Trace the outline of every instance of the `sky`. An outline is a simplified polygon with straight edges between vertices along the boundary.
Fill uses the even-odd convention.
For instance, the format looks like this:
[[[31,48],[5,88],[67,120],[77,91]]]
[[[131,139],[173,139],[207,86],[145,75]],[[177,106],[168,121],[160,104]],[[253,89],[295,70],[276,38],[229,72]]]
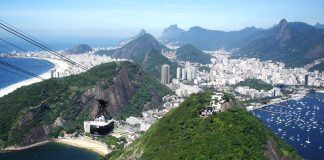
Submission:
[[[163,0],[79,0],[0,0],[0,19],[34,36],[47,37],[108,37],[112,38],[117,37],[129,37],[138,33],[141,28],[159,38],[164,28],[172,24],[177,24],[179,28],[188,29],[193,26],[200,26],[208,29],[228,31],[239,30],[249,26],[255,26],[259,28],[267,28],[276,24],[284,17],[288,22],[299,21],[313,25],[317,22],[324,24],[324,0],[223,0]]]

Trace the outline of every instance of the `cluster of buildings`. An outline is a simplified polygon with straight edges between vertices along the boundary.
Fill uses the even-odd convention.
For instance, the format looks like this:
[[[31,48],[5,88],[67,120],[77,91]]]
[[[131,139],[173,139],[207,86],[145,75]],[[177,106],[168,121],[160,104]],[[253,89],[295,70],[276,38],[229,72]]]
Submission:
[[[185,61],[185,64],[183,68],[179,67],[177,69],[176,78],[180,80],[184,80],[191,81],[196,78],[197,72],[196,67],[192,66],[188,60],[186,63]]]
[[[50,71],[51,77],[51,78],[55,78],[64,77],[66,76],[78,74],[85,71],[77,66],[73,65],[72,64],[67,62],[60,57],[52,54],[46,51],[37,51],[33,52],[14,52],[9,54],[9,56],[16,57],[38,58],[40,58],[59,63],[55,68]],[[80,54],[68,54],[64,51],[56,51],[59,53],[65,57],[66,57],[87,68],[91,68],[97,65],[104,63],[115,61],[124,61],[127,59],[121,59],[111,58],[110,56],[102,55],[97,55],[93,53],[96,51],[92,51],[88,53]]]
[[[239,86],[235,88],[235,91],[240,94],[243,95],[251,97],[253,99],[257,98],[272,97],[276,97],[281,95],[281,93],[280,88],[275,87],[272,89],[268,91],[261,90],[257,90],[249,87],[250,86]]]
[[[163,104],[161,109],[155,109],[144,111],[142,112],[142,116],[140,117],[134,117],[132,116],[127,118],[126,121],[118,121],[117,124],[118,127],[115,129],[113,135],[116,137],[125,136],[128,143],[129,144],[138,138],[140,132],[148,130],[157,120],[161,118],[168,112],[174,108],[179,106],[180,103],[184,101],[184,98],[179,97],[175,95],[167,95],[162,98],[164,103]]]
[[[245,59],[230,59],[228,53],[218,53],[213,55],[212,63],[208,67],[212,69],[208,72],[199,72],[197,79],[200,84],[206,85],[221,86],[227,84],[235,84],[246,79],[259,79],[266,82],[270,84],[300,85],[324,86],[324,72],[321,73],[317,71],[311,72],[304,68],[285,68],[285,64],[280,62],[265,61],[261,61],[255,58]]]
[[[223,94],[220,92],[213,92],[215,93],[211,96],[211,100],[209,106],[206,106],[205,111],[204,109],[201,113],[201,116],[208,116],[213,114],[213,113],[225,111],[227,109],[225,105],[225,100],[223,98]]]
[[[132,130],[136,132],[139,131],[144,131],[148,130],[150,126],[156,122],[156,120],[162,118],[163,114],[164,115],[172,109],[179,106],[179,105],[184,99],[175,95],[167,95],[163,97],[163,102],[162,109],[154,109],[142,112],[142,117],[134,117],[132,116],[127,118],[125,123],[131,126],[132,126]]]

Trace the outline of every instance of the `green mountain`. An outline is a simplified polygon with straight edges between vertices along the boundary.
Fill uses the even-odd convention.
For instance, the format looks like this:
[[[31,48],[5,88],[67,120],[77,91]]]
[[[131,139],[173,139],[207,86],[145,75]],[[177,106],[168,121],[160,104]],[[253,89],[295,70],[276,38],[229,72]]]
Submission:
[[[172,62],[164,56],[162,54],[162,50],[166,51],[170,50],[169,49],[159,43],[152,35],[145,33],[145,31],[141,31],[138,35],[131,39],[127,44],[125,44],[120,48],[114,50],[108,51],[98,51],[97,54],[103,54],[108,55],[119,58],[125,58],[133,60],[136,63],[142,66],[144,70],[150,74],[157,79],[160,79],[161,75],[161,66],[164,64],[169,64],[171,68],[170,72],[171,76],[171,77],[175,78],[176,76],[176,70],[177,66],[178,66],[176,62]]]
[[[167,64],[170,65],[170,70],[171,78],[175,78],[176,76],[176,70],[178,66],[176,62],[173,62],[168,59],[162,55],[159,51],[155,50],[152,50],[144,54],[140,54],[135,56],[133,60],[133,62],[134,62],[142,66],[144,71],[148,72],[151,75],[157,79],[160,79],[161,75],[161,67],[163,64]]]
[[[93,50],[90,45],[85,44],[81,44],[79,45],[74,47],[74,48],[67,50],[67,53],[72,54],[79,54],[86,53],[92,51],[93,51]]]
[[[268,91],[274,88],[273,87],[273,86],[259,79],[247,79],[243,81],[239,81],[241,82],[234,84],[236,85],[232,85],[233,88],[235,88],[239,86],[249,86],[251,88],[258,90],[263,90]]]
[[[96,53],[96,54],[112,56],[112,57],[121,58],[133,59],[135,56],[139,55],[144,54],[154,49],[161,52],[163,48],[166,48],[157,41],[152,35],[146,33],[141,35],[140,36],[124,45],[120,48],[115,49],[106,51],[107,50],[101,50],[97,52]]]
[[[183,46],[182,46],[176,50],[176,59],[180,61],[187,61],[201,63],[205,64],[207,63],[211,63],[211,56],[208,54],[203,52],[192,45],[188,44],[187,44]]]
[[[58,79],[54,78],[20,88],[9,94],[0,98],[0,148],[2,148],[14,145],[19,146],[25,146],[46,140],[51,137],[56,137],[62,129],[70,133],[77,131],[82,131],[83,125],[83,121],[93,118],[98,109],[96,99],[101,98],[110,101],[107,110],[112,114],[115,119],[122,118],[132,115],[139,116],[143,110],[157,107],[161,105],[163,96],[172,91],[143,71],[140,66],[124,61],[126,62],[113,62],[104,64],[94,67],[86,72]]]
[[[188,98],[177,108],[168,113],[156,123],[136,141],[120,152],[113,152],[110,156],[111,159],[139,159],[144,160],[171,159],[259,159],[301,159],[294,149],[278,137],[255,116],[243,109],[238,107],[234,99],[230,98],[232,108],[225,112],[217,113],[205,118],[199,116],[200,112],[209,104],[211,94],[207,92],[192,95]]]

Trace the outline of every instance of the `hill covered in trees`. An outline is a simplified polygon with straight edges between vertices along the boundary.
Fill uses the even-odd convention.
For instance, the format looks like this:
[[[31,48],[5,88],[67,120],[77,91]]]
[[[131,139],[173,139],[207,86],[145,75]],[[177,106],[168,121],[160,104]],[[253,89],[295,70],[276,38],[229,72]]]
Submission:
[[[263,90],[267,91],[272,89],[274,87],[269,84],[261,80],[257,79],[247,79],[245,80],[240,82],[234,85],[233,84],[233,88],[240,86],[247,86],[254,89],[259,90]]]
[[[141,69],[141,67],[130,62],[113,62],[100,65],[93,68],[83,73],[62,78],[54,78],[20,88],[13,92],[5,96],[0,98],[0,148],[11,146],[23,146],[28,145],[46,140],[51,137],[55,137],[63,130],[69,133],[77,131],[82,132],[83,126],[83,121],[93,118],[98,109],[96,99],[104,99],[109,102],[107,110],[116,118],[124,118],[131,115],[140,115],[143,110],[152,108],[161,105],[163,96],[172,92],[170,90]],[[146,108],[143,108],[144,104]]]
[[[109,158],[114,159],[140,159],[144,160],[161,159],[248,159],[301,159],[294,149],[278,137],[257,118],[245,110],[239,107],[239,103],[232,103],[232,108],[225,112],[217,113],[204,118],[199,116],[201,112],[209,103],[211,95],[208,91],[203,93],[193,94],[188,98],[178,107],[168,113],[156,123],[144,134],[132,144],[122,151],[116,153],[112,153]],[[231,101],[235,102],[235,99],[231,98]]]

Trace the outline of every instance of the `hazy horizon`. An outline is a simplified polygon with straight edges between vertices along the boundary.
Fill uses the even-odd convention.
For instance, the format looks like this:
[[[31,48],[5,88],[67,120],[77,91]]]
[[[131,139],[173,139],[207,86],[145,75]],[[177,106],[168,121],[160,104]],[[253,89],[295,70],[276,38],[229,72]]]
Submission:
[[[214,2],[205,0],[200,2],[179,0],[175,1],[141,1],[123,0],[119,1],[115,0],[96,1],[75,1],[77,0],[65,1],[60,0],[52,2],[36,0],[27,1],[17,0],[10,1],[0,1],[0,19],[1,19],[32,35],[39,37],[102,37],[123,38],[133,36],[143,29],[157,37],[161,35],[163,28],[176,23],[178,27],[186,30],[193,26],[200,26],[207,29],[228,31],[239,30],[250,26],[254,26],[258,28],[268,28],[276,24],[283,18],[290,22],[298,21],[307,23],[313,25],[318,22],[324,24],[324,2],[319,0],[310,2],[305,0],[291,1],[259,1],[255,0],[249,1],[220,1]],[[3,31],[0,32],[3,36]]]

